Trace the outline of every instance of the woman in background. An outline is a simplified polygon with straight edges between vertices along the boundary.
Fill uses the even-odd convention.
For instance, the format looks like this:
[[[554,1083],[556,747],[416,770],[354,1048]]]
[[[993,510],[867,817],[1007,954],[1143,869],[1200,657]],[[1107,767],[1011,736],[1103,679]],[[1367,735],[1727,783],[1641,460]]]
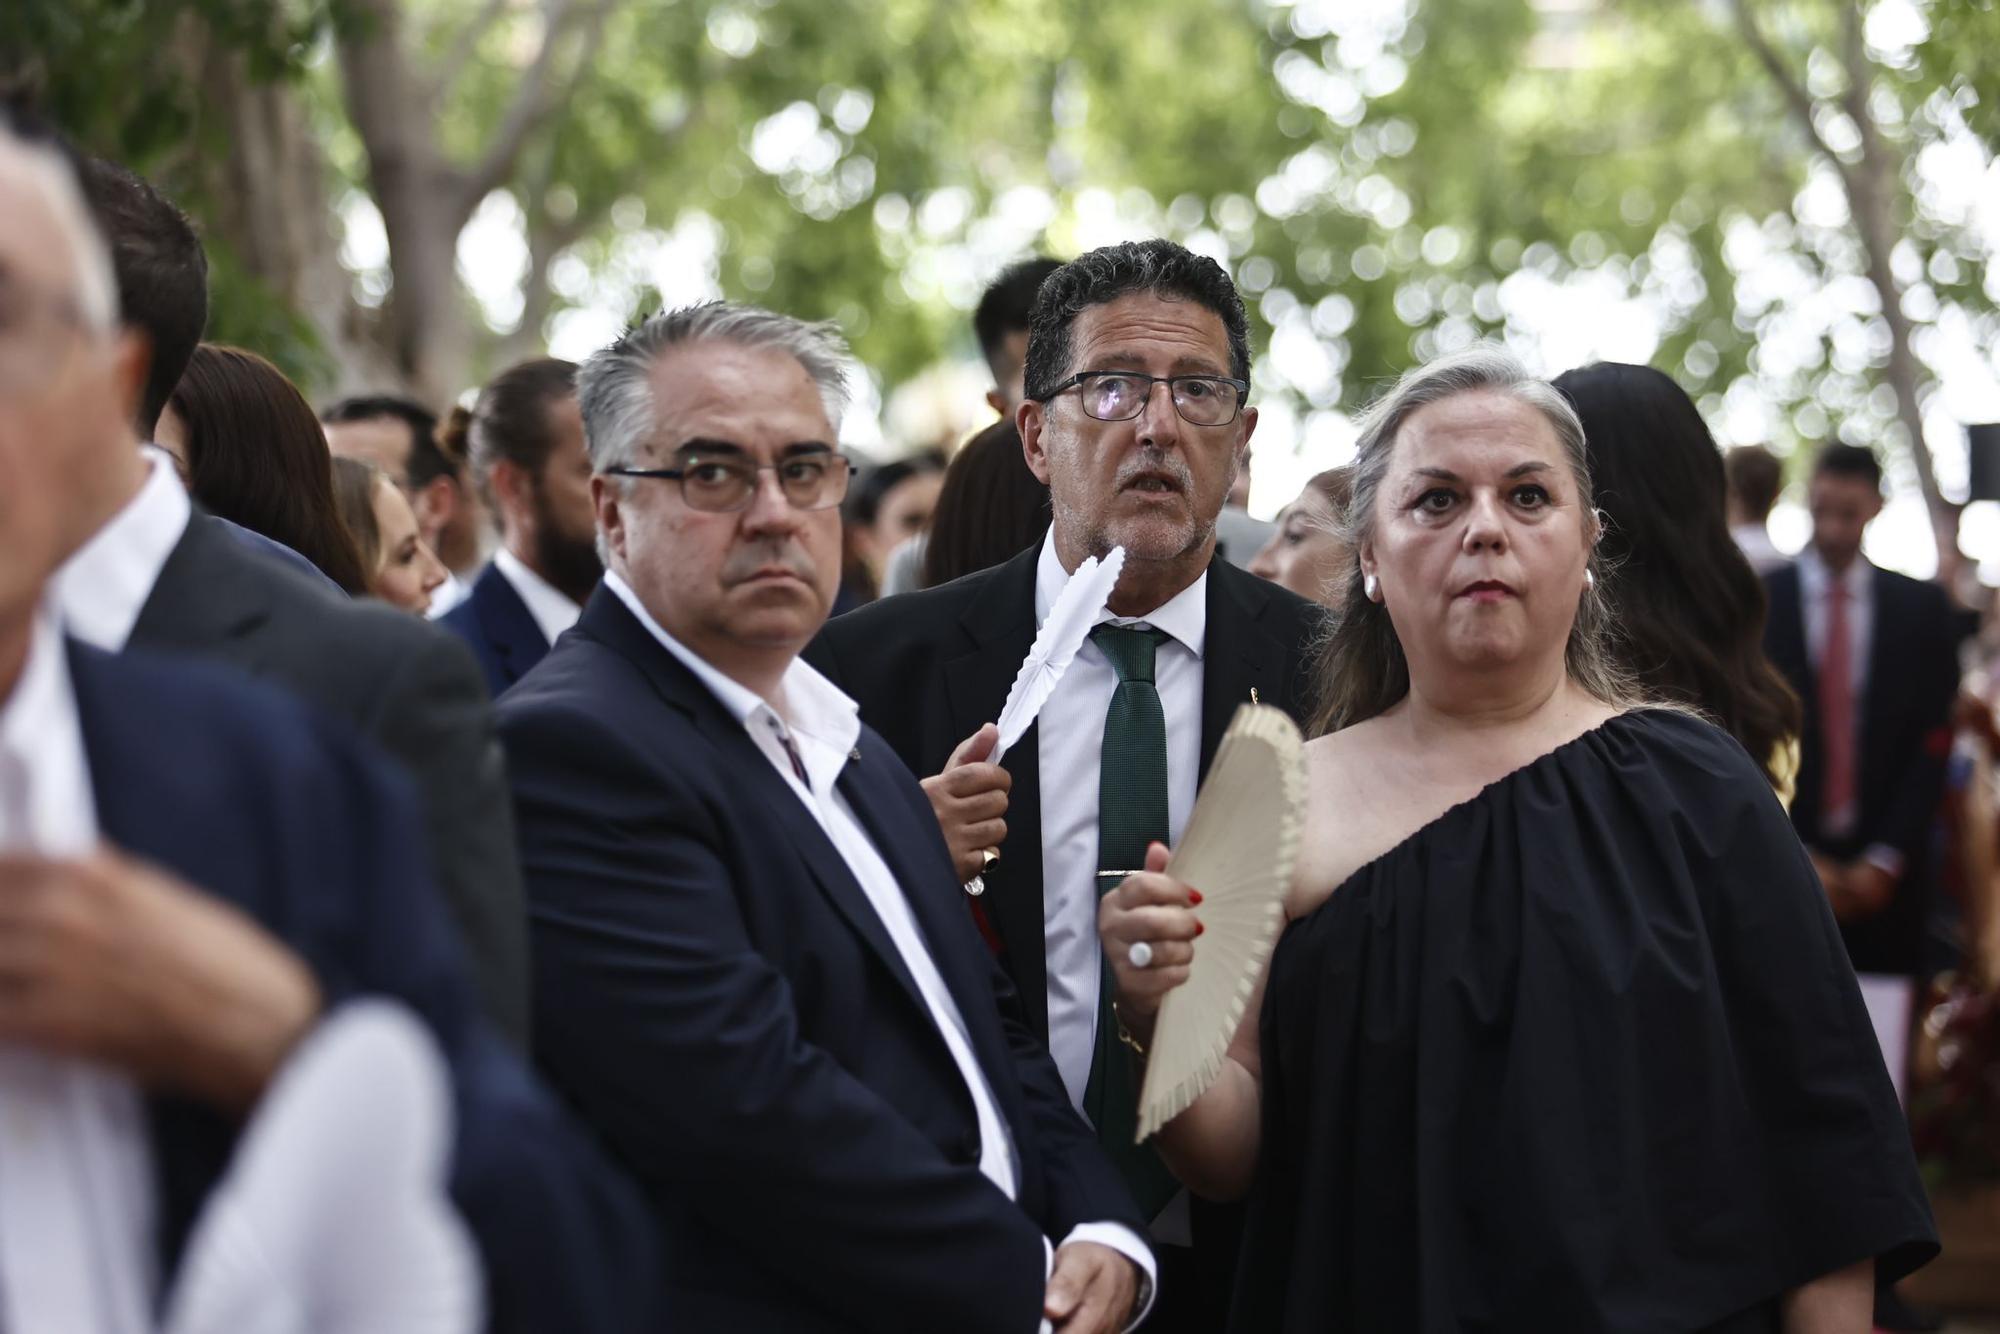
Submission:
[[[423,541],[409,500],[384,472],[373,465],[343,457],[332,460],[338,510],[359,551],[367,574],[364,591],[386,602],[421,616],[428,612],[433,592],[445,582],[446,572],[440,560]]]
[[[200,343],[164,409],[156,432],[160,445],[180,463],[191,496],[207,510],[297,551],[350,595],[366,590],[366,572],[333,500],[330,453],[321,427],[309,404],[281,371],[263,358],[243,349]]]
[[[1557,376],[1553,382],[1574,407],[1584,428],[1588,459],[1604,529],[1599,555],[1608,573],[1605,592],[1620,632],[1614,649],[1622,667],[1651,697],[1696,708],[1738,739],[1788,801],[1796,772],[1802,706],[1764,650],[1765,588],[1728,530],[1724,460],[1695,404],[1670,376],[1647,366],[1600,362]]]
[[[1343,467],[1326,470],[1312,477],[1296,499],[1279,512],[1272,537],[1247,567],[1251,572],[1338,612],[1353,551],[1338,531],[1351,496],[1351,468]]]
[[[868,469],[856,479],[843,506],[844,565],[842,586],[835,614],[879,597],[890,556],[895,549],[925,530],[938,497],[945,468],[944,455],[933,449]]]
[[[983,429],[963,445],[946,471],[925,541],[921,587],[933,587],[1001,563],[1040,542],[1051,520],[1049,489],[1027,468],[1018,431],[1011,421],[999,421]]]

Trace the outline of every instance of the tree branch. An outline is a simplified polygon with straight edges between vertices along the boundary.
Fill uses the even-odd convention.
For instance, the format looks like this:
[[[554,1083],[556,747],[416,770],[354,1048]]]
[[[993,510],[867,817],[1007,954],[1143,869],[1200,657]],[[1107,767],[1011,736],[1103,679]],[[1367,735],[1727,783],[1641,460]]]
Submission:
[[[488,0],[480,12],[462,29],[441,61],[430,87],[430,101],[433,106],[441,105],[454,89],[471,59],[479,42],[492,28],[509,5],[509,0]]]
[[[467,174],[464,181],[468,210],[508,177],[528,137],[579,82],[601,45],[604,27],[617,0],[599,0],[584,14],[585,34],[570,73],[560,92],[554,89],[552,75],[558,50],[575,11],[576,0],[549,0],[543,43],[500,123],[483,157]]]
[[[1731,6],[1742,38],[1776,85],[1797,121],[1815,147],[1833,161],[1837,169],[1844,169],[1843,165],[1822,136],[1814,120],[1814,101],[1807,89],[1793,74],[1781,56],[1759,28],[1747,0],[1731,0]]]

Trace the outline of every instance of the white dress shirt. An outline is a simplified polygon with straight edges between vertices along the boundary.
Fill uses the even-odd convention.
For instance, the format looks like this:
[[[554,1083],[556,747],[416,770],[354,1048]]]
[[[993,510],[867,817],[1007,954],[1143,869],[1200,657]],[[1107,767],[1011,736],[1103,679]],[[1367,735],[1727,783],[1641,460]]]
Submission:
[[[138,494],[56,572],[49,589],[66,633],[102,650],[118,653],[125,646],[171,552],[187,530],[192,506],[170,459],[159,450],[146,449],[151,472]]]
[[[149,1328],[154,1282],[152,1173],[139,1096],[129,1080],[102,1067],[0,1042],[0,1332],[16,1334],[74,1330],[100,1334],[137,1334]],[[0,706],[0,853],[68,857],[90,852],[98,838],[92,785],[63,640],[52,611],[38,615],[22,675]]]
[[[557,637],[573,626],[580,617],[582,608],[503,546],[496,550],[493,560],[494,567],[520,597],[548,643],[553,644]]]
[[[1081,1110],[1096,1040],[1101,968],[1097,893],[1100,755],[1106,717],[1117,682],[1116,670],[1094,642],[1087,639],[1038,715],[1038,738],[1048,1015],[1051,1052],[1073,1103]],[[1179,842],[1194,804],[1199,777],[1207,572],[1144,619],[1119,618],[1104,609],[1098,621],[1154,627],[1172,637],[1156,652],[1155,681],[1165,717],[1169,843]],[[1044,539],[1037,570],[1035,600],[1037,624],[1043,622],[1069,577],[1055,552],[1053,529]]]
[[[698,678],[739,723],[823,829],[867,897],[909,971],[971,1095],[981,1137],[980,1171],[1012,1201],[1019,1198],[1019,1160],[1013,1139],[988,1080],[971,1049],[964,1018],[932,958],[900,884],[835,783],[854,753],[861,729],[857,705],[803,659],[793,659],[780,682],[778,708],[706,662],[662,628],[626,582],[616,572],[607,572],[603,581],[659,643]],[[1109,1222],[1079,1225],[1064,1241],[1092,1241],[1112,1247],[1132,1260],[1144,1275],[1140,1316],[1148,1309],[1156,1276],[1151,1251],[1130,1229]],[[787,738],[797,747],[808,781],[799,781],[785,747]]]

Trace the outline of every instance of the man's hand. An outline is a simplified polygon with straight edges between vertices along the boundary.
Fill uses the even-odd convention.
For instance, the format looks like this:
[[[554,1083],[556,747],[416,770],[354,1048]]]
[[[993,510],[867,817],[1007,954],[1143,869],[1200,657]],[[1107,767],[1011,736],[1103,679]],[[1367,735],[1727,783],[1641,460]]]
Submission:
[[[1833,903],[1837,919],[1843,921],[1857,921],[1876,915],[1888,907],[1894,896],[1897,881],[1888,871],[1865,859],[1848,864],[1844,869],[1842,893]]]
[[[151,867],[105,849],[77,861],[0,856],[0,1037],[50,1053],[107,1063],[146,1085],[187,1093],[231,1112],[246,1113],[322,1008],[318,985],[303,961],[235,909]]]
[[[941,773],[921,781],[936,815],[961,881],[970,881],[984,869],[984,851],[998,849],[1008,833],[1004,819],[1012,778],[1005,768],[984,761],[998,743],[998,726],[987,723],[955,748]]]
[[[1095,1242],[1074,1241],[1056,1251],[1053,1271],[1045,1295],[1044,1313],[1055,1328],[1065,1334],[1117,1334],[1133,1318],[1141,1276],[1132,1261],[1114,1249]]]

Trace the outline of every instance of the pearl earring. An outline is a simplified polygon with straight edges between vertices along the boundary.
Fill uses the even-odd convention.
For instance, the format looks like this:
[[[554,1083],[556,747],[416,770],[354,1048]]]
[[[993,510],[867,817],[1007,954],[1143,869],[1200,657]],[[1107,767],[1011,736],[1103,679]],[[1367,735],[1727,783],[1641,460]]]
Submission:
[[[1364,575],[1364,595],[1370,602],[1379,602],[1379,583],[1376,575],[1369,573]]]
[[[1596,582],[1593,571],[1586,569],[1583,579],[1584,590],[1589,591],[1594,589]]]

